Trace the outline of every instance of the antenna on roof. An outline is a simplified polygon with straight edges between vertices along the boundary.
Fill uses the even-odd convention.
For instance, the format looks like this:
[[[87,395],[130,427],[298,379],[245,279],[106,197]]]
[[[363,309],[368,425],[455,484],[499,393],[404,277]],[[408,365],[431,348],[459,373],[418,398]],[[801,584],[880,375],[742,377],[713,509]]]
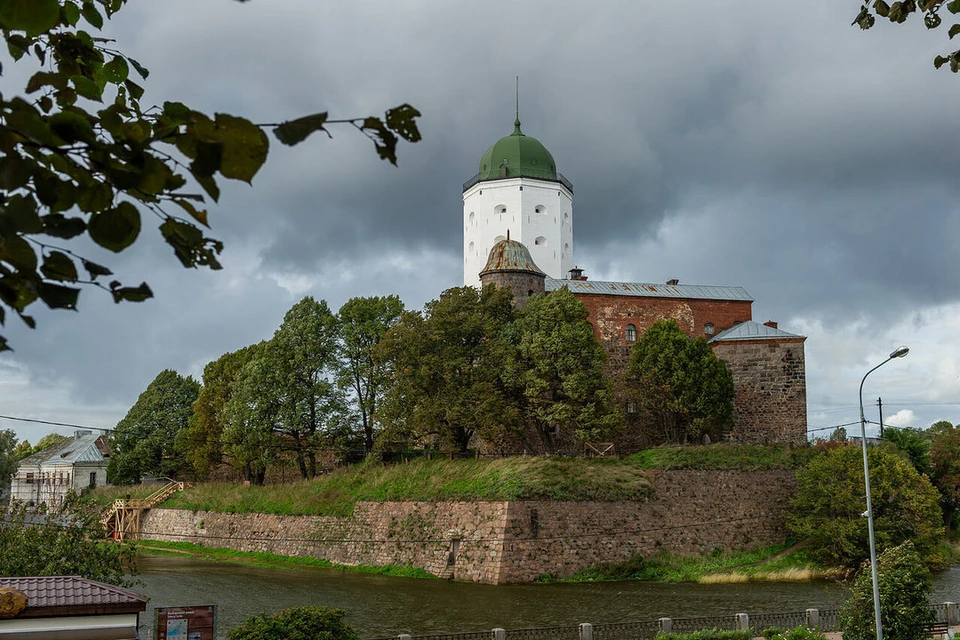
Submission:
[[[515,134],[520,134],[520,125],[521,125],[519,117],[519,76],[516,76],[516,109],[515,130]]]

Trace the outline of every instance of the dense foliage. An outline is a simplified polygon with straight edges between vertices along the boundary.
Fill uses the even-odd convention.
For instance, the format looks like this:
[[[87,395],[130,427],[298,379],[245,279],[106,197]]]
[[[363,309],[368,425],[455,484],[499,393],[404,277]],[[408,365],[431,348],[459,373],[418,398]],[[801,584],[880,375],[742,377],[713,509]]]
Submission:
[[[0,576],[79,575],[90,579],[117,585],[129,585],[136,550],[132,546],[113,544],[103,539],[103,532],[94,514],[81,510],[73,503],[68,503],[62,513],[47,514],[43,508],[28,511],[24,505],[16,503],[5,513],[0,532]]]
[[[345,612],[340,609],[330,609],[318,606],[301,606],[286,609],[274,614],[261,613],[250,617],[242,625],[231,630],[228,634],[228,640],[360,640],[356,631],[344,622]]]
[[[886,440],[894,445],[913,465],[919,473],[931,477],[932,473],[932,467],[930,451],[931,447],[931,438],[928,431],[908,427],[906,428],[887,428],[884,432]]]
[[[797,472],[798,491],[792,502],[788,523],[793,534],[811,542],[808,551],[813,558],[828,566],[855,567],[869,556],[867,520],[861,515],[866,509],[862,455],[860,447],[845,445],[823,451]],[[911,463],[887,447],[868,447],[868,455],[877,548],[883,550],[910,540],[921,555],[929,560],[943,534],[937,493],[927,477],[918,473]]]
[[[38,69],[28,80],[22,96],[11,90],[0,97],[0,326],[9,310],[33,328],[36,321],[24,311],[38,299],[53,309],[76,309],[81,285],[96,286],[110,293],[115,301],[143,301],[153,295],[147,283],[127,287],[118,280],[97,280],[114,275],[98,255],[126,251],[138,238],[146,211],[156,218],[161,235],[184,267],[220,268],[221,242],[205,234],[209,221],[204,199],[219,200],[218,178],[250,182],[268,156],[269,144],[262,126],[240,117],[219,112],[211,117],[177,101],[142,107],[147,68],[114,48],[112,42],[92,35],[126,4],[124,0],[10,0],[0,3],[0,29],[11,57],[21,65],[33,59]],[[380,157],[395,163],[398,137],[414,142],[421,138],[414,119],[420,115],[411,105],[401,105],[378,117],[344,120],[372,139]],[[323,112],[274,126],[274,133],[281,144],[294,145],[334,122]],[[0,351],[9,347],[0,335]]]
[[[952,527],[953,521],[960,507],[960,427],[954,426],[949,423],[942,423],[938,434],[934,436],[929,455],[932,463],[931,477],[934,485],[940,493],[940,504],[943,511],[943,519],[948,532]]]
[[[943,21],[942,15],[944,7],[951,14],[960,14],[960,0],[899,0],[889,3],[884,0],[863,0],[860,10],[852,24],[866,30],[873,27],[877,17],[885,18],[894,23],[904,23],[912,13],[922,12],[924,25],[930,30],[939,28]],[[935,68],[939,69],[946,64],[953,73],[960,71],[960,49],[943,55],[937,55],[933,61]],[[948,36],[951,40],[960,33],[960,23],[955,23],[949,26]]]
[[[116,426],[111,438],[113,453],[110,458],[107,470],[109,482],[116,484],[128,484],[137,483],[148,476],[167,477],[177,474],[183,468],[183,456],[175,447],[176,437],[187,425],[201,386],[189,376],[184,377],[172,370],[163,370],[150,384],[123,418]]]
[[[541,445],[529,449],[551,453],[557,451],[556,440],[563,439],[584,442],[608,439],[622,427],[622,417],[613,402],[613,386],[604,374],[605,353],[587,320],[589,311],[565,287],[548,295],[533,296],[518,314],[512,330],[514,344],[503,375],[508,385],[515,390],[520,415],[528,438],[535,433]]]
[[[695,441],[705,434],[716,440],[732,421],[734,389],[731,373],[702,337],[693,340],[683,333],[675,320],[661,320],[654,323],[634,345],[627,373],[627,395],[635,405],[640,422],[660,440],[669,443],[683,443]]]
[[[932,582],[931,574],[911,542],[907,541],[898,546],[887,549],[877,559],[882,635],[889,640],[922,640],[928,636],[923,625],[935,621],[935,614],[927,604]],[[844,640],[873,640],[876,636],[875,614],[871,570],[869,562],[864,562],[854,582],[849,596],[840,613],[840,625]]]
[[[19,459],[16,452],[17,446],[17,438],[15,432],[9,429],[0,430],[0,490],[9,485],[12,475],[16,471]]]

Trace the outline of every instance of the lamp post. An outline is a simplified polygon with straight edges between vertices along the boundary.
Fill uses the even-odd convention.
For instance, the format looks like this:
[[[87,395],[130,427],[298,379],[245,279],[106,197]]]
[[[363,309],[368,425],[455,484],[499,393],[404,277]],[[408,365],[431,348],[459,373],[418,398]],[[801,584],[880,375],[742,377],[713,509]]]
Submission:
[[[866,422],[864,412],[862,393],[865,380],[869,374],[893,359],[906,356],[909,351],[908,347],[902,346],[891,352],[887,359],[868,371],[861,381],[859,393],[861,432],[861,440],[865,481],[865,488],[866,496],[870,554],[872,577],[872,582],[875,616],[876,636],[877,640],[883,640],[881,620],[875,538],[870,486],[870,481],[866,443],[865,426]]]

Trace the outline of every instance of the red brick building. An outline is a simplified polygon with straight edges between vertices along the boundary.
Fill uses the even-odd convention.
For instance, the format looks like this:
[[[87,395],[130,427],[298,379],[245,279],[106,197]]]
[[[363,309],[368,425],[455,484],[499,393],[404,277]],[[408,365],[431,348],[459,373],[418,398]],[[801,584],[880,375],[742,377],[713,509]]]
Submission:
[[[743,443],[806,442],[806,405],[804,337],[781,330],[772,322],[761,324],[752,321],[752,297],[741,287],[679,284],[676,280],[661,284],[589,281],[578,268],[571,271],[571,278],[562,280],[546,277],[533,261],[525,245],[506,238],[493,246],[481,277],[481,283],[511,288],[520,305],[532,295],[566,287],[586,306],[595,334],[608,353],[611,374],[615,376],[626,370],[633,345],[654,322],[673,318],[690,337],[704,337],[731,371],[735,389],[733,429],[724,437]],[[641,429],[631,429],[630,409],[626,406],[628,430],[619,444],[622,449],[635,449],[655,444],[644,437]]]

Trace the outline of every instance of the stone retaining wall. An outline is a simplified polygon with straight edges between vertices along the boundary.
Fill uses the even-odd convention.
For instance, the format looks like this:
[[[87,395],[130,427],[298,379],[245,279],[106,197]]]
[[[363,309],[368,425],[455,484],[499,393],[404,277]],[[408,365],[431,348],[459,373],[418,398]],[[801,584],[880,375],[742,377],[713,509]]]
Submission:
[[[186,541],[205,546],[323,558],[344,565],[413,565],[439,576],[495,584],[531,581],[543,573],[566,578],[580,569],[600,563],[621,562],[638,553],[646,557],[662,551],[684,554],[704,554],[716,549],[739,550],[781,542],[785,537],[784,510],[796,485],[793,471],[657,471],[650,474],[654,492],[645,500],[613,502],[506,501],[494,502],[413,502],[357,503],[352,517],[288,516],[261,514],[230,514],[157,508],[146,513],[142,525],[142,537],[155,540]]]

